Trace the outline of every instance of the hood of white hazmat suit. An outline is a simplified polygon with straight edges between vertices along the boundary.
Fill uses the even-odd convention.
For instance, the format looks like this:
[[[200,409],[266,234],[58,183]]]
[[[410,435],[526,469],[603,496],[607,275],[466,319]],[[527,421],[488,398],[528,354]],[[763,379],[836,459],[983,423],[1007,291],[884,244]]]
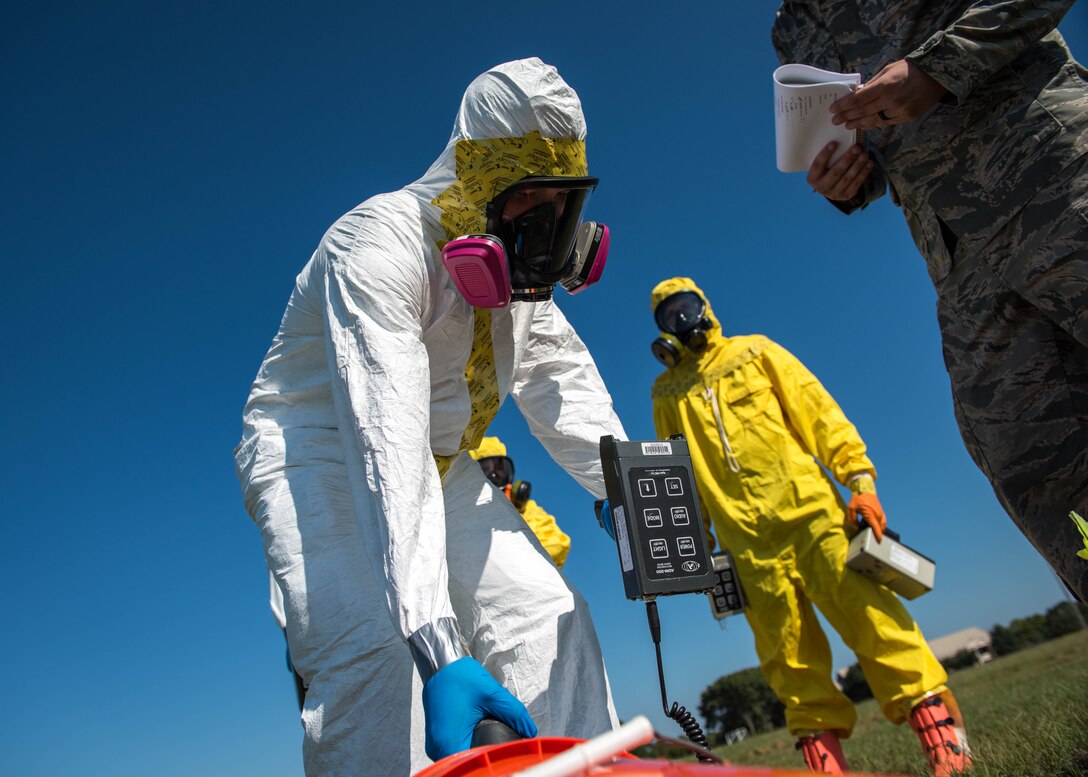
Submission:
[[[553,68],[534,58],[499,65],[475,79],[464,95],[448,145],[421,178],[401,190],[372,197],[335,222],[300,275],[277,334],[254,383],[244,412],[244,434],[234,455],[247,506],[254,519],[263,493],[286,479],[289,468],[332,465],[344,482],[330,484],[348,494],[361,543],[397,631],[434,671],[463,655],[449,598],[442,479],[453,457],[476,446],[505,396],[512,394],[533,433],[558,463],[595,497],[605,496],[597,445],[602,434],[626,438],[590,354],[554,302],[517,302],[504,309],[474,311],[457,292],[440,259],[440,247],[455,236],[483,231],[485,203],[512,183],[528,176],[586,176],[585,121],[578,97]],[[303,542],[283,529],[267,532],[262,528],[270,567],[279,579],[289,578],[308,563]],[[305,596],[291,593],[306,584],[286,579],[287,617],[308,618]]]

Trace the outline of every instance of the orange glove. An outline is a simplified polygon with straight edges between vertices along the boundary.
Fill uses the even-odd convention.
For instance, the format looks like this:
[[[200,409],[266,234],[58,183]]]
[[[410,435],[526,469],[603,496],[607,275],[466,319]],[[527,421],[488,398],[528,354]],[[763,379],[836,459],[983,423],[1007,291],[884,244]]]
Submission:
[[[847,508],[848,518],[852,521],[863,521],[871,527],[878,542],[882,540],[887,523],[884,511],[876,495],[872,493],[857,493],[852,496]]]

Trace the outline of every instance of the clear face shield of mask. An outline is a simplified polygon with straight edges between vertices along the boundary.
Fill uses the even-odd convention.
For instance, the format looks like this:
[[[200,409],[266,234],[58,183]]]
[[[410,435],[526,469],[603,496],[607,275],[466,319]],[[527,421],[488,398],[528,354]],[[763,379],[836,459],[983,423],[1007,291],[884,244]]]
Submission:
[[[487,232],[502,241],[510,268],[511,300],[549,299],[554,288],[570,271],[576,240],[590,194],[599,182],[593,177],[553,177],[528,177],[512,184],[486,205]]]
[[[655,323],[662,332],[674,335],[683,340],[683,335],[696,327],[706,317],[706,305],[701,296],[693,291],[681,291],[664,298],[654,311]]]

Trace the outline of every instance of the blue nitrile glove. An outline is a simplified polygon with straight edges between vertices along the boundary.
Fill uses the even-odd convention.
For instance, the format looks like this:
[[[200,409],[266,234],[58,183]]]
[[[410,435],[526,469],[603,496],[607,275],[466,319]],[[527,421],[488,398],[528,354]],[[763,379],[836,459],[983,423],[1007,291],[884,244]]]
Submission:
[[[423,690],[422,697],[425,713],[426,753],[433,760],[437,761],[446,756],[469,749],[475,726],[486,717],[498,719],[526,738],[537,736],[537,728],[523,704],[492,677],[483,666],[471,657],[464,657],[444,667],[429,679]]]
[[[615,541],[615,531],[613,518],[609,503],[606,498],[603,502],[601,510],[601,521],[602,527],[613,541]]]

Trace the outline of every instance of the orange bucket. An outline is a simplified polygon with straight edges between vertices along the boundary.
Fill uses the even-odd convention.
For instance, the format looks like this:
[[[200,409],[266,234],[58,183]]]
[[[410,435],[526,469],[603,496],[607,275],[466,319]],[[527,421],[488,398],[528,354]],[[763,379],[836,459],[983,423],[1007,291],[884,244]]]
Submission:
[[[414,777],[506,777],[538,764],[585,741],[577,738],[544,737],[475,748],[464,752],[452,755],[418,772]],[[714,765],[656,760],[641,760],[625,752],[611,762],[592,767],[591,774],[595,777],[609,775],[620,777],[809,777],[811,772],[747,766]]]

